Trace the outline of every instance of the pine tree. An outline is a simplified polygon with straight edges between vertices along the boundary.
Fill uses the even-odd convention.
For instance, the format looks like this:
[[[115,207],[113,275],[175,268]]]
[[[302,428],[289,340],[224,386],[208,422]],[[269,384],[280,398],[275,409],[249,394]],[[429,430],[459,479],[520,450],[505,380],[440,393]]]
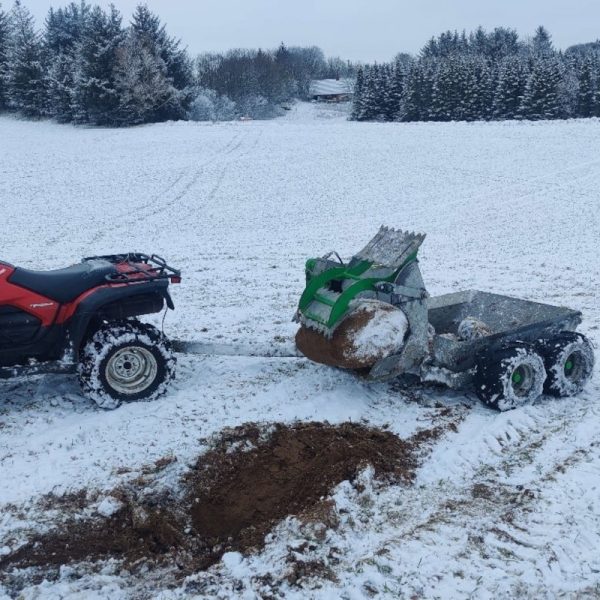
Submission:
[[[405,66],[401,59],[397,58],[391,71],[390,76],[388,98],[389,107],[388,110],[388,120],[393,121],[400,120],[404,112],[403,100],[405,95],[406,75]]]
[[[462,97],[459,106],[459,115],[456,117],[462,119],[469,121],[478,120],[485,118],[485,107],[482,106],[486,91],[484,88],[487,82],[483,81],[483,76],[481,72],[483,59],[476,55],[463,57],[461,68],[462,72],[461,77],[461,91]]]
[[[492,65],[486,60],[482,58],[476,58],[474,66],[476,92],[476,96],[473,109],[472,118],[479,120],[487,120],[491,119],[493,114],[494,92],[497,82],[497,75]]]
[[[596,100],[598,90],[594,79],[593,64],[591,58],[587,57],[580,66],[578,70],[578,82],[579,84],[576,99],[576,116],[581,117],[588,117],[595,116]]]
[[[73,115],[75,121],[101,125],[127,124],[120,115],[121,100],[116,82],[115,67],[122,54],[122,44],[125,36],[121,26],[121,16],[112,5],[107,15],[100,7],[95,6],[87,19],[82,39],[78,46],[73,95]]]
[[[119,114],[124,124],[137,124],[154,122],[162,119],[162,108],[176,92],[167,76],[167,70],[164,61],[136,36],[130,32],[125,43],[121,48],[115,76],[121,102]]]
[[[4,110],[7,106],[8,102],[7,82],[9,49],[10,37],[10,29],[9,16],[2,10],[2,6],[0,3],[0,111]]]
[[[429,116],[433,120],[443,121],[462,120],[466,118],[465,104],[467,72],[466,63],[459,57],[452,57],[441,62],[436,72],[433,87],[433,92]]]
[[[532,69],[527,82],[519,113],[520,117],[531,120],[550,119],[557,119],[564,115],[560,101],[561,69],[558,60],[553,57],[540,57],[534,61]]]
[[[553,46],[549,32],[542,26],[539,26],[536,31],[532,41],[532,50],[535,56],[545,58],[551,57],[554,53]]]
[[[504,60],[500,68],[494,95],[492,116],[497,119],[513,119],[519,116],[519,112],[523,99],[528,78],[528,70],[527,63],[520,57],[513,56]]]
[[[401,121],[422,121],[430,119],[431,108],[433,96],[434,78],[434,69],[431,60],[419,60],[410,69],[406,79],[406,83],[403,101],[404,111],[401,117]]]
[[[364,95],[365,91],[364,72],[363,68],[359,66],[357,73],[354,90],[352,109],[350,118],[351,120],[360,121],[364,120],[365,109],[364,108]]]
[[[46,19],[44,41],[46,53],[47,105],[47,114],[56,118],[61,122],[73,121],[74,113],[75,78],[77,55],[85,33],[91,8],[82,0],[80,4],[72,3],[64,9],[60,8],[55,11],[51,8]]]
[[[381,90],[379,84],[379,66],[376,64],[365,70],[363,101],[363,120],[378,120],[380,113],[380,94]]]
[[[154,75],[160,77],[159,71],[164,70],[164,74],[171,87],[168,98],[162,98],[157,105],[155,120],[176,119],[184,117],[192,97],[193,78],[191,65],[186,51],[180,48],[180,42],[168,36],[165,25],[161,23],[160,18],[154,14],[144,5],[138,5],[132,18],[131,29],[131,35],[136,39],[130,43],[146,55],[144,62],[149,66],[149,55],[158,70]],[[139,60],[143,60],[140,54]]]
[[[394,82],[394,73],[392,65],[382,65],[380,72],[380,80],[379,84],[382,89],[381,94],[381,112],[380,119],[386,121],[395,121],[398,110],[398,104],[395,97]]]
[[[43,114],[45,95],[44,76],[42,60],[42,46],[40,36],[35,30],[33,17],[20,1],[16,0],[10,15],[11,39],[8,52],[7,86],[9,106],[26,116],[37,117]]]
[[[379,65],[375,64],[365,71],[365,81],[364,86],[365,90],[363,96],[363,120],[368,121],[374,121],[381,120],[382,110],[382,94],[381,79]]]

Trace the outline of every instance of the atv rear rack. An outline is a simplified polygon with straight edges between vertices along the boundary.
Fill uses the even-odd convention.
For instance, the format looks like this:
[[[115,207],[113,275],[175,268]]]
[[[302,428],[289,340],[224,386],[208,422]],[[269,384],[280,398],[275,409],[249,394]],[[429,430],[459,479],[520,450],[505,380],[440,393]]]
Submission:
[[[168,265],[164,259],[156,254],[148,255],[141,253],[127,253],[121,254],[86,257],[82,262],[97,260],[102,260],[110,262],[120,267],[119,272],[107,275],[106,280],[111,283],[131,283],[154,280],[168,279],[173,283],[181,283],[181,271]]]

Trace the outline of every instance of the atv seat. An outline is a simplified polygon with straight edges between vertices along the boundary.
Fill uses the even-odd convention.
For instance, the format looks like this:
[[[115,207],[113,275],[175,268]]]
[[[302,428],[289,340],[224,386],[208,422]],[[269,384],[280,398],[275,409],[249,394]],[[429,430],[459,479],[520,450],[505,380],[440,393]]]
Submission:
[[[34,271],[20,268],[16,268],[8,280],[12,284],[22,287],[62,304],[71,302],[84,292],[105,283],[107,275],[116,273],[115,265],[105,260],[91,260],[62,269],[49,271]]]

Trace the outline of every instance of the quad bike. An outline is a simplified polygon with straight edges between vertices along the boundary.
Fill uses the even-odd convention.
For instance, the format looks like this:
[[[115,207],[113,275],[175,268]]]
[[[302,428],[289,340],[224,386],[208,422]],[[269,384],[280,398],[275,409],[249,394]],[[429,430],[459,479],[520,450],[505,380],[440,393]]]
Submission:
[[[480,291],[463,291],[429,298],[420,272],[417,254],[425,236],[382,227],[375,237],[346,264],[335,253],[306,261],[306,287],[301,297],[295,319],[302,324],[296,336],[296,347],[308,358],[331,366],[364,371],[369,379],[383,381],[398,378],[443,384],[454,389],[473,390],[485,404],[498,410],[507,410],[532,402],[544,393],[555,396],[571,396],[580,392],[593,374],[594,353],[590,342],[575,329],[581,322],[581,313],[573,310]]]
[[[86,258],[79,264],[55,271],[32,271],[0,262],[0,378],[41,373],[67,373],[78,372],[83,391],[103,408],[115,408],[123,401],[156,398],[166,391],[167,385],[174,375],[175,359],[169,342],[158,329],[133,318],[141,315],[160,312],[166,304],[170,309],[174,308],[168,289],[169,283],[180,283],[180,271],[171,267],[160,257],[131,253]]]

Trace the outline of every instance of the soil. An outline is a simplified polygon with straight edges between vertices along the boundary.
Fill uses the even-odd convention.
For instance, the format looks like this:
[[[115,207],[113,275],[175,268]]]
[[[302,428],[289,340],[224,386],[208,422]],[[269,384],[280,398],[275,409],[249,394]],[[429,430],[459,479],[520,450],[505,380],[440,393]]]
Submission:
[[[358,332],[363,329],[380,314],[393,312],[399,310],[388,304],[381,302],[376,311],[358,309],[345,318],[335,330],[330,338],[313,329],[303,326],[297,332],[295,340],[297,349],[305,356],[315,362],[335,367],[354,370],[369,369],[380,359],[394,351],[394,348],[382,348],[377,352],[371,355],[364,355],[355,344]]]
[[[438,427],[404,441],[390,432],[351,423],[336,425],[315,422],[291,425],[276,424],[267,428],[251,424],[224,431],[206,454],[201,455],[182,481],[182,492],[177,495],[167,492],[149,497],[139,488],[115,489],[112,494],[122,507],[110,517],[84,520],[73,516],[58,529],[44,535],[37,535],[26,544],[0,561],[0,573],[7,572],[7,567],[56,567],[72,562],[93,561],[112,557],[122,560],[129,568],[148,563],[177,565],[182,576],[208,567],[218,561],[224,552],[234,550],[243,552],[263,546],[265,536],[276,523],[289,515],[295,515],[310,522],[319,520],[329,527],[335,527],[337,522],[334,508],[325,498],[343,480],[352,480],[364,466],[372,465],[377,477],[396,482],[410,482],[413,478],[421,446],[442,434]]]
[[[267,444],[256,443],[254,450],[239,454],[227,454],[223,447],[217,448],[201,458],[191,477],[194,498],[191,503],[191,516],[194,529],[203,537],[215,540],[232,539],[235,545],[251,546],[258,545],[272,524],[291,514],[297,514],[327,495],[341,481],[354,478],[358,471],[368,464],[373,466],[377,476],[410,481],[415,466],[410,445],[391,433],[348,423],[335,427],[317,422],[289,427],[277,425]]]

